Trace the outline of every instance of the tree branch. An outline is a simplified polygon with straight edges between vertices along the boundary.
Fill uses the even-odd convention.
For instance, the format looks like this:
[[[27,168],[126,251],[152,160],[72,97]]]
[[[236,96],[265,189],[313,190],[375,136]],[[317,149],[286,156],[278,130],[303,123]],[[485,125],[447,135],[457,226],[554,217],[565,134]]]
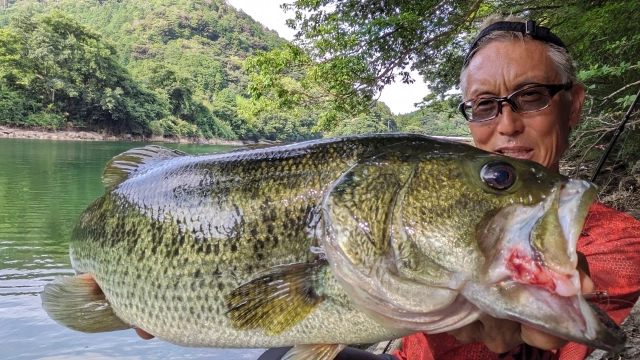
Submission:
[[[606,101],[615,95],[619,93],[632,86],[640,84],[640,81],[636,81],[636,82],[629,84],[623,87],[607,96],[602,99],[602,101]]]

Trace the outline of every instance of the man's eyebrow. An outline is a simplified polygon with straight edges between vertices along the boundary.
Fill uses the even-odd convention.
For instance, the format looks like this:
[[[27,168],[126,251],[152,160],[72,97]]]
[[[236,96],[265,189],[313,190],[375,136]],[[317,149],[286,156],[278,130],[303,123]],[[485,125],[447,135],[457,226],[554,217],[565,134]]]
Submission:
[[[473,99],[478,97],[487,95],[496,97],[500,97],[501,95],[492,90],[485,88],[471,88],[469,92],[469,99]],[[524,79],[519,82],[512,88],[511,92],[519,90],[527,86],[534,85],[544,84],[548,83],[544,81],[540,81],[540,79],[534,79],[528,78],[530,79]]]
[[[543,81],[536,81],[528,79],[520,82],[514,87],[513,91],[516,91],[530,85],[534,85],[545,84],[545,82]]]
[[[495,92],[485,88],[483,89],[471,89],[469,92],[470,96],[468,97],[471,99],[476,98],[480,96],[489,95],[493,96],[497,96],[499,95]]]

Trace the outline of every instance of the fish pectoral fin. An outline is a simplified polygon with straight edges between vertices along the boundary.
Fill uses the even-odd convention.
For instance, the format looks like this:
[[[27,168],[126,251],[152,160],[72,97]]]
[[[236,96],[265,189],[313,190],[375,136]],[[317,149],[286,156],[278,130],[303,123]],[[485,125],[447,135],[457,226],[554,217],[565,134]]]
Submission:
[[[267,335],[276,335],[292,327],[301,321],[313,311],[316,306],[325,299],[319,291],[325,271],[329,271],[328,263],[321,261],[312,263],[301,263],[284,265],[273,267],[262,273],[257,277],[239,286],[226,296],[227,315],[231,321],[232,325],[238,329],[248,329],[263,328]]]
[[[151,164],[177,157],[188,156],[188,154],[178,150],[170,149],[161,146],[153,145],[149,145],[144,147],[132,149],[114,157],[108,162],[103,172],[102,179],[106,191],[112,190],[129,178],[131,174],[139,170],[144,165]]]
[[[304,345],[296,345],[283,356],[281,360],[333,360],[337,355],[341,351],[347,346],[344,344],[306,344]]]
[[[84,274],[76,277],[58,277],[44,287],[44,291],[41,294],[42,306],[51,319],[62,325],[74,330],[89,333],[107,332],[132,328],[133,326],[124,322],[116,316],[105,295],[91,275]]]

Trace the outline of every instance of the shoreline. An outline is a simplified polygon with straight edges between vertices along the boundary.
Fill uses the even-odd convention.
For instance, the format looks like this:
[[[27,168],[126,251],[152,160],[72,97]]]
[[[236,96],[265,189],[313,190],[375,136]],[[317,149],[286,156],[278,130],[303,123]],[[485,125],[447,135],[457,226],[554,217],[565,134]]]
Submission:
[[[126,134],[118,136],[101,134],[97,132],[78,130],[50,130],[39,128],[23,128],[0,125],[0,139],[5,138],[45,140],[91,141],[124,141],[147,142],[177,143],[190,144],[219,145],[241,146],[253,142],[238,140],[228,140],[217,138],[212,139],[198,138],[170,138],[157,136],[148,138]]]

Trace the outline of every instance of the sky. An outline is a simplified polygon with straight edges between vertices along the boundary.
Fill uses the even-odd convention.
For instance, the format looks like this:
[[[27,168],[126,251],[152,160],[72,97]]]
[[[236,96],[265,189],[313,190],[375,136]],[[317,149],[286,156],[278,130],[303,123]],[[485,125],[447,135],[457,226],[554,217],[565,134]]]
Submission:
[[[277,31],[280,36],[288,40],[293,40],[294,31],[286,26],[285,22],[287,18],[294,15],[290,12],[286,14],[279,6],[287,0],[227,0],[227,2],[236,8],[242,10],[258,22],[270,29]],[[413,104],[420,102],[428,93],[427,85],[422,80],[421,76],[416,73],[412,73],[413,79],[417,81],[413,84],[394,83],[385,87],[379,100],[385,103],[391,110],[395,114],[402,114],[411,112],[417,110]]]

